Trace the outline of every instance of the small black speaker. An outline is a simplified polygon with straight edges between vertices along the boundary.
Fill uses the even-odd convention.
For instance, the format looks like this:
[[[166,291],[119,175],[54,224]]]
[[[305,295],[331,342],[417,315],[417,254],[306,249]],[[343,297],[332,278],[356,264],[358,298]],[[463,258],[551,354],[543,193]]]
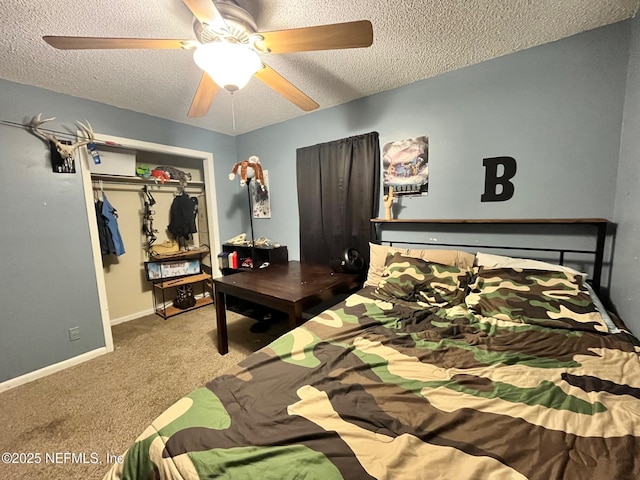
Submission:
[[[346,248],[341,258],[330,261],[330,266],[334,272],[341,273],[359,273],[363,271],[366,265],[364,259],[358,251],[354,248]]]

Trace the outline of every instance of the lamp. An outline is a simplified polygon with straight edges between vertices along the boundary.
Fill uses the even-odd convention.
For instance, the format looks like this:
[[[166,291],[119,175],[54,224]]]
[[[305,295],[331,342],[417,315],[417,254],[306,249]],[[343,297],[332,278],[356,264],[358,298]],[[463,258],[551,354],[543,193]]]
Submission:
[[[246,45],[221,41],[201,44],[195,51],[193,57],[196,64],[202,69],[207,72],[216,84],[232,93],[244,87],[255,72],[259,70],[262,64],[258,54]]]

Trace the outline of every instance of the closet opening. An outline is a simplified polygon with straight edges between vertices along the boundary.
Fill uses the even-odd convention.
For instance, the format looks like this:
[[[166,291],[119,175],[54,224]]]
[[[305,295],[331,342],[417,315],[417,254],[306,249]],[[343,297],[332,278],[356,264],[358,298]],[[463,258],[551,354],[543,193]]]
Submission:
[[[196,230],[185,243],[187,247],[197,249],[206,245],[210,252],[202,257],[203,270],[211,272],[211,252],[220,251],[213,154],[206,152],[95,133],[95,140],[100,158],[98,165],[86,149],[81,149],[80,167],[84,191],[105,342],[108,351],[113,351],[112,325],[155,313],[152,283],[147,280],[144,263],[150,260],[146,247],[151,238],[145,234],[145,214],[152,210],[152,226],[155,238],[152,245],[170,245],[174,237],[168,230],[171,206],[176,195],[188,195],[197,206]],[[106,199],[116,212],[116,219],[124,253],[119,252],[103,254],[96,202]],[[157,180],[153,177],[144,178],[145,169],[152,170],[159,166],[167,166],[189,175],[185,186],[176,180]],[[153,207],[145,206],[151,195]]]

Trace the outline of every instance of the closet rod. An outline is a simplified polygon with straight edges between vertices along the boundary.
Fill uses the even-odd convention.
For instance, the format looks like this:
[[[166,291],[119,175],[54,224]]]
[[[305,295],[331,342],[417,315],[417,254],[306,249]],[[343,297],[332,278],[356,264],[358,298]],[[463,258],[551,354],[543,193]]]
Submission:
[[[180,182],[177,180],[165,180],[164,184],[157,182],[152,178],[147,179],[136,177],[131,177],[114,175],[96,174],[91,174],[91,181],[102,181],[106,183],[125,184],[139,186],[144,186],[144,185],[173,187],[180,186]],[[204,181],[188,181],[186,187],[188,188],[193,187],[197,188],[199,187],[204,188]]]
[[[141,191],[142,186],[138,184],[118,182],[104,182],[103,187],[99,186],[97,181],[92,181],[92,187],[93,191],[98,191],[102,190],[126,192],[136,192]],[[169,188],[154,190],[152,190],[154,195],[157,193],[162,194],[163,192],[176,194],[179,192],[184,192],[193,195],[203,194],[205,192],[205,188],[200,186],[193,186],[181,187],[176,185],[174,189]],[[170,187],[172,186],[165,185],[165,187]]]

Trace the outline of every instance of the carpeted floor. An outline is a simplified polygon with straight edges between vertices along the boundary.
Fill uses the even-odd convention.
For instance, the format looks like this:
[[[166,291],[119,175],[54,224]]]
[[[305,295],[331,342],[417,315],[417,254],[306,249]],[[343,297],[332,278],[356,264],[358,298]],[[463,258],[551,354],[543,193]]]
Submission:
[[[41,463],[16,465],[0,463],[0,478],[14,480],[101,479],[115,456],[121,455],[151,421],[181,397],[228,369],[254,351],[266,345],[287,330],[287,320],[275,322],[266,333],[252,333],[249,329],[256,321],[228,312],[229,354],[222,356],[217,352],[215,310],[212,305],[165,320],[155,314],[112,327],[116,351],[0,394],[0,452],[30,453],[22,459]]]

